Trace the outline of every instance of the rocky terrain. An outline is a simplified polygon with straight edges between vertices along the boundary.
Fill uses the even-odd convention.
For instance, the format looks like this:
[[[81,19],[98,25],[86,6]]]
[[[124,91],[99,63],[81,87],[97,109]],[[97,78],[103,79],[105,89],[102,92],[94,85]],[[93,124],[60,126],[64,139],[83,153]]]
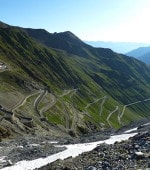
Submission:
[[[131,57],[116,53],[109,49],[101,48],[95,48],[86,44],[75,35],[69,31],[58,33],[50,33],[43,29],[24,28],[13,26],[0,22],[0,168],[20,170],[39,168],[51,162],[55,162],[43,168],[50,169],[92,169],[102,168],[107,169],[121,168],[130,169],[130,164],[133,168],[144,167],[148,167],[149,152],[148,148],[149,134],[148,126],[141,127],[141,125],[149,122],[150,108],[150,67],[143,63]],[[125,131],[137,127],[140,135],[126,142],[118,143],[114,145],[109,145],[103,144],[99,146],[93,151],[91,151],[99,143],[109,140],[113,136],[122,135]],[[68,157],[82,154],[74,159]],[[60,158],[62,159],[69,158],[64,161],[55,161]],[[128,134],[126,140],[132,134]],[[91,148],[86,145],[90,143]],[[78,145],[78,149],[73,149]],[[92,152],[80,154],[88,151]],[[137,122],[130,125],[131,122]],[[75,155],[73,150],[77,151]],[[117,165],[114,164],[117,160]],[[58,143],[52,142],[57,141]]]
[[[10,166],[14,164],[19,161],[24,160],[31,160],[42,157],[47,157],[47,156],[61,151],[65,149],[64,147],[57,147],[53,146],[56,145],[58,139],[54,138],[56,137],[33,136],[26,136],[22,137],[6,141],[1,141],[0,144],[0,168],[7,167],[5,166]]]
[[[28,135],[9,140],[2,140],[0,143],[0,168],[9,167],[7,166],[12,166],[16,163],[23,160],[33,160],[39,158],[45,158],[51,155],[62,151],[66,149],[64,145],[71,144],[80,143],[84,143],[98,141],[107,139],[109,136],[114,135],[126,133],[138,132],[138,134],[127,141],[117,142],[114,144],[109,145],[105,143],[99,145],[93,150],[89,152],[86,152],[74,158],[70,157],[64,160],[58,160],[54,162],[43,167],[39,168],[39,170],[73,170],[77,169],[86,170],[111,169],[115,170],[134,169],[143,169],[150,168],[150,126],[149,119],[140,121],[132,124],[129,126],[125,126],[121,129],[117,131],[109,130],[101,132],[93,133],[89,135],[85,135],[81,137],[77,137],[75,138],[67,136],[62,137],[48,136]],[[126,131],[132,129],[135,131]],[[62,146],[64,147],[57,147]]]
[[[90,135],[85,135],[81,137],[72,138],[71,136],[62,136],[64,135],[60,136],[49,135],[41,136],[36,134],[32,135],[26,135],[11,139],[3,139],[0,143],[0,168],[11,166],[20,161],[25,160],[33,160],[39,158],[44,158],[51,155],[62,151],[66,149],[66,147],[58,147],[64,145],[71,144],[89,142],[100,140],[103,140],[108,138],[111,132],[107,130],[107,131],[103,133],[101,132],[94,133]]]
[[[138,127],[138,131],[139,133],[135,136],[131,138],[127,141],[120,142],[120,143],[116,142],[114,145],[102,144],[96,147],[93,151],[85,153],[82,154],[75,158],[71,157],[65,160],[58,160],[55,162],[51,164],[41,168],[38,170],[128,170],[126,169],[135,170],[139,169],[143,170],[147,169],[148,170],[150,167],[150,124],[146,124],[148,125]]]

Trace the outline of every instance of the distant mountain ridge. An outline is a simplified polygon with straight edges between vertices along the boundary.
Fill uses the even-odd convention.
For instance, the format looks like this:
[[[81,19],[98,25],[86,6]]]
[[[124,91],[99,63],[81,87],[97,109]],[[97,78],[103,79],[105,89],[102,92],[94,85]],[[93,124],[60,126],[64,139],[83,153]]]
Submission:
[[[138,43],[134,42],[136,43],[132,42],[113,42],[97,41],[85,41],[85,43],[86,43],[93,46],[94,47],[98,47],[109,48],[116,52],[124,54],[139,47],[150,46],[150,43]]]
[[[146,54],[137,58],[141,61],[142,61],[147,64],[150,65],[150,52]]]
[[[137,49],[135,49],[127,53],[126,54],[126,55],[134,57],[140,60],[141,61],[142,61],[147,64],[150,64],[150,46],[148,47],[141,47]]]

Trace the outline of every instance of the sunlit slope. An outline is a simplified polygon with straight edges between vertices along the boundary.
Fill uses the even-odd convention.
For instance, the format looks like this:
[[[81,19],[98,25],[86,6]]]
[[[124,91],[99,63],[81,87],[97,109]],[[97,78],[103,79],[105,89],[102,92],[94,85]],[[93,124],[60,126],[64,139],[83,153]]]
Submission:
[[[126,56],[115,53],[109,49],[99,48],[94,48],[84,43],[72,33],[68,31],[63,33],[57,33],[51,34],[44,30],[25,29],[28,35],[38,42],[46,46],[67,51],[69,53],[77,55],[73,57],[79,64],[80,62],[79,68],[83,68],[85,73],[93,79],[97,84],[101,86],[109,93],[120,100],[124,102],[129,102],[135,100],[140,100],[142,96],[144,97],[149,97],[150,92],[149,88],[150,78],[150,74],[149,76],[150,69],[144,64],[131,57],[126,57]]]
[[[7,26],[0,28],[0,61],[8,67],[0,71],[0,105],[5,109],[5,113],[1,108],[0,112],[2,118],[0,123],[5,133],[7,124],[10,128],[10,132],[23,133],[27,131],[37,131],[44,132],[50,130],[52,134],[56,130],[66,132],[72,135],[94,131],[105,128],[112,127],[119,127],[126,123],[144,117],[148,117],[150,113],[150,104],[149,100],[144,100],[150,98],[150,69],[142,63],[132,58],[120,55],[108,49],[98,48],[94,48],[85,44],[70,32],[50,34],[43,30],[32,30],[32,34],[25,29]],[[141,101],[136,104],[128,105],[137,101]],[[6,114],[6,111],[12,112],[12,114]],[[127,105],[124,109],[124,105]]]

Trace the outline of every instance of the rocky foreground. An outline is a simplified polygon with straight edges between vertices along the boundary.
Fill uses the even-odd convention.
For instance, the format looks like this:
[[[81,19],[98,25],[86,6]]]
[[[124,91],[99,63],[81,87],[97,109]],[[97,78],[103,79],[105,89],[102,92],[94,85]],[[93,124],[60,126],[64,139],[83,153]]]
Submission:
[[[150,170],[150,122],[148,119],[146,120],[134,123],[129,126],[125,126],[121,129],[117,131],[112,130],[108,130],[103,132],[95,133],[88,135],[76,138],[69,137],[63,136],[65,137],[43,136],[24,136],[10,140],[2,140],[0,143],[0,169],[9,166],[13,166],[17,162],[23,160],[33,160],[39,158],[45,158],[48,156],[66,149],[65,147],[54,147],[57,145],[64,145],[78,143],[82,143],[98,141],[107,139],[111,135],[123,134],[127,130],[134,128],[135,130],[131,132],[137,132],[138,134],[127,141],[123,141],[120,143],[116,142],[114,145],[109,145],[104,143],[99,145],[93,150],[89,152],[84,153],[74,158],[70,157],[64,160],[58,160],[52,163],[40,168],[35,170],[135,170],[139,169],[144,170]],[[55,141],[59,141],[59,143],[55,143]],[[125,133],[131,133],[127,132]]]
[[[131,138],[127,141],[124,141],[120,143],[115,143],[114,145],[102,144],[98,146],[92,151],[90,152],[84,153],[75,158],[70,157],[70,158],[63,160],[58,160],[44,167],[37,169],[40,170],[139,170],[137,169],[144,170],[150,170],[150,124],[148,124],[144,126],[140,126],[137,131],[139,132],[137,135]]]
[[[56,153],[65,150],[65,147],[55,147],[57,138],[53,137],[35,136],[25,136],[23,137],[22,137],[6,141],[1,141],[0,144],[0,169],[9,166],[11,166],[20,161],[25,160],[33,160],[39,158],[44,158],[48,156]]]

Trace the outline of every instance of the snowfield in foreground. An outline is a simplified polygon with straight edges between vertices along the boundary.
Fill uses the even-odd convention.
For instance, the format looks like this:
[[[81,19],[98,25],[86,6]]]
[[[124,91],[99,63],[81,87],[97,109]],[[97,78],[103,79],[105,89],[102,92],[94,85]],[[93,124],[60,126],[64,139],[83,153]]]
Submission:
[[[101,141],[88,143],[80,144],[62,145],[65,146],[67,148],[66,150],[52,155],[45,158],[40,158],[33,160],[29,161],[23,160],[25,161],[21,161],[12,166],[3,168],[2,170],[32,170],[36,168],[39,168],[43,166],[53,162],[57,160],[58,159],[64,159],[70,157],[70,156],[75,157],[84,152],[87,152],[92,150],[99,144],[103,143],[110,144],[114,144],[115,142],[119,142],[123,140],[127,140],[131,137],[135,136],[138,133],[132,133],[130,134],[126,134],[111,136],[109,139]]]

